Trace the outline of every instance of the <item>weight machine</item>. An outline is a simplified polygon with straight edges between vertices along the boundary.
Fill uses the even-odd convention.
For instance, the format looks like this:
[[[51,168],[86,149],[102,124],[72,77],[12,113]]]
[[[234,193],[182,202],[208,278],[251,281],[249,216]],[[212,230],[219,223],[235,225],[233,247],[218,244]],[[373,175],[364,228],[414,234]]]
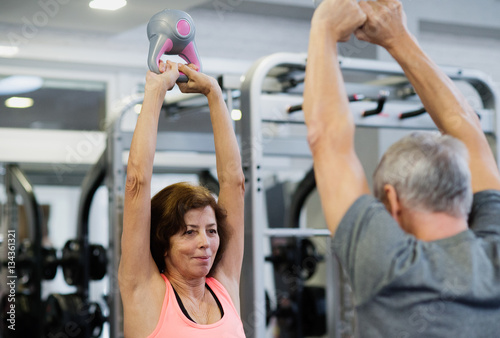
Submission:
[[[276,53],[260,59],[249,69],[241,86],[241,99],[240,108],[242,113],[241,134],[241,145],[245,175],[247,179],[247,188],[245,204],[245,253],[241,283],[242,297],[242,315],[247,337],[262,338],[266,336],[266,319],[265,276],[266,252],[263,240],[274,237],[288,237],[303,238],[320,236],[326,237],[328,249],[331,239],[328,230],[307,228],[306,226],[282,228],[271,228],[264,217],[265,211],[264,171],[266,159],[273,158],[293,164],[297,161],[308,160],[310,169],[312,162],[306,139],[307,132],[300,114],[294,113],[301,110],[303,85],[307,54]],[[341,58],[339,62],[344,78],[355,123],[358,128],[423,129],[437,129],[423,108],[400,67],[394,63],[357,59]],[[483,131],[494,137],[493,146],[497,162],[500,158],[497,136],[500,129],[497,104],[497,93],[490,79],[482,72],[466,69],[449,67],[442,68],[451,79],[467,85],[478,99],[474,107],[480,118]],[[326,303],[328,337],[340,337],[354,333],[354,327],[347,332],[345,318],[341,304],[344,291],[341,270],[331,251],[326,257],[327,280]]]
[[[62,251],[62,257],[58,258],[55,248],[42,247],[42,228],[43,212],[34,195],[32,186],[26,176],[17,165],[11,164],[6,165],[5,182],[7,193],[7,232],[18,223],[16,198],[18,194],[23,200],[27,215],[29,240],[19,241],[19,232],[13,232],[16,237],[15,254],[15,278],[10,280],[15,282],[17,292],[10,299],[15,299],[15,307],[16,331],[3,326],[8,321],[2,320],[2,333],[7,337],[47,337],[70,334],[74,337],[87,338],[100,336],[105,319],[98,302],[89,302],[89,281],[102,279],[106,273],[106,251],[102,246],[88,244],[88,221],[91,202],[95,192],[102,182],[105,171],[104,163],[101,159],[89,172],[83,181],[78,216],[78,239],[68,241]],[[58,266],[62,267],[66,284],[76,286],[76,293],[68,294],[51,294],[42,301],[42,280],[50,280],[56,276]],[[11,306],[5,297],[2,301],[2,319],[6,312],[5,306]],[[2,260],[2,268],[9,268],[5,264]]]
[[[59,333],[67,331],[67,326],[72,323],[78,328],[78,333],[73,335],[79,338],[94,338],[100,336],[106,319],[98,302],[91,302],[89,298],[89,282],[103,279],[107,272],[107,253],[103,246],[89,243],[89,217],[91,204],[96,191],[102,185],[106,172],[106,152],[104,152],[96,163],[87,173],[81,185],[81,193],[78,210],[77,227],[77,238],[67,241],[62,250],[62,257],[59,262],[62,268],[66,283],[76,287],[76,292],[71,294],[50,294],[46,300],[45,311],[45,328],[46,334],[55,336]]]
[[[14,232],[15,240],[15,263],[12,269],[7,260],[7,255],[2,254],[6,261],[2,260],[0,268],[6,281],[2,280],[3,285],[7,285],[7,282],[15,282],[15,287],[11,290],[15,290],[15,331],[8,328],[9,323],[4,316],[12,303],[6,295],[2,301],[2,333],[7,337],[27,337],[35,334],[41,338],[43,334],[43,317],[41,316],[43,305],[41,297],[41,289],[44,261],[42,257],[42,227],[43,213],[35,195],[31,183],[17,165],[10,164],[6,166],[5,179],[5,185],[7,193],[7,203],[5,208],[7,222],[4,237],[5,245],[4,249],[6,254],[7,240],[9,230],[16,230],[13,226],[18,224],[18,212],[16,200],[17,195],[21,196],[26,209],[27,220],[31,254],[27,257],[23,263],[18,259],[21,254],[20,249],[22,244],[19,240],[19,232]],[[28,280],[23,284],[19,279],[22,270],[29,271]]]

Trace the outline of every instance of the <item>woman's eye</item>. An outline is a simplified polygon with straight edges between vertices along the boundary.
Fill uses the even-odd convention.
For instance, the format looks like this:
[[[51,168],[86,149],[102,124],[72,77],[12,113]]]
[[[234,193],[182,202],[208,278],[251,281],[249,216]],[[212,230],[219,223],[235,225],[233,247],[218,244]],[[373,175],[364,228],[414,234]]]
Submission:
[[[194,231],[192,230],[188,230],[184,233],[189,235],[194,233]]]
[[[213,229],[211,229],[210,232],[212,234],[216,234],[217,232],[217,230]]]

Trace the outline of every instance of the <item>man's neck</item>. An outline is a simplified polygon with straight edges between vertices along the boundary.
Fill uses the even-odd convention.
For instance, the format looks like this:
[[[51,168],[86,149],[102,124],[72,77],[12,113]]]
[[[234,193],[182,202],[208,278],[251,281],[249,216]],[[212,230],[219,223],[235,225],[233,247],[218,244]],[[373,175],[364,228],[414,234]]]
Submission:
[[[412,211],[407,213],[405,223],[409,225],[406,230],[411,233],[417,238],[424,241],[434,241],[454,236],[468,229],[467,221],[464,217],[459,218],[440,212],[430,212]]]

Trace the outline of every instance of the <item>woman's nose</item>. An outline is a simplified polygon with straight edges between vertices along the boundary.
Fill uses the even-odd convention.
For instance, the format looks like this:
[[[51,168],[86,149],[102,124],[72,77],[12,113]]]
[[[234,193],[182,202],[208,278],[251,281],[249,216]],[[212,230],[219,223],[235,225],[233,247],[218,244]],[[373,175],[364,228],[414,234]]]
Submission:
[[[201,231],[198,237],[199,237],[199,246],[202,247],[208,247],[208,237],[206,233],[202,232]]]

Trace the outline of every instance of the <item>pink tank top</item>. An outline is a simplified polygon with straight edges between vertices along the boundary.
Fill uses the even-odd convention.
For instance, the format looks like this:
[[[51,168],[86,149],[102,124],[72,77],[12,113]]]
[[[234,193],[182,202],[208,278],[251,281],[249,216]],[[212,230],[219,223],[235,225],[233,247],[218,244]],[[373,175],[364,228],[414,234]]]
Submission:
[[[245,338],[242,322],[227,291],[220,282],[213,278],[207,278],[206,283],[212,290],[218,299],[222,307],[224,315],[220,320],[214,323],[206,325],[197,324],[186,317],[182,311],[176,299],[174,291],[166,276],[161,274],[166,284],[166,290],[159,321],[153,333],[148,336],[148,338],[162,338],[166,337],[193,338],[205,337],[222,338]]]

